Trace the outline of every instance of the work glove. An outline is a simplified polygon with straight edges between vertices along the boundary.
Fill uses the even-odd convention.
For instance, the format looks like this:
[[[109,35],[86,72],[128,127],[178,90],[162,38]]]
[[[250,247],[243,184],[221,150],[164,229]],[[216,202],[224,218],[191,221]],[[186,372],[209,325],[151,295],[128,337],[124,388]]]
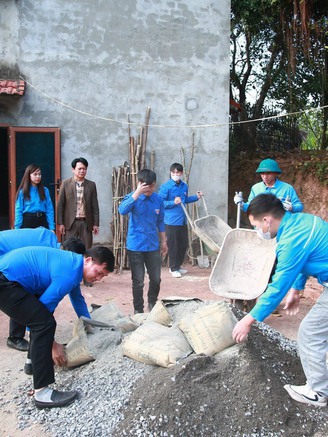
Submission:
[[[284,200],[282,203],[285,210],[290,211],[292,211],[293,206],[291,202],[288,200]]]
[[[233,201],[234,199],[234,202],[237,206],[240,202],[241,206],[242,206],[244,202],[243,203],[243,198],[241,194],[237,192],[236,192]]]

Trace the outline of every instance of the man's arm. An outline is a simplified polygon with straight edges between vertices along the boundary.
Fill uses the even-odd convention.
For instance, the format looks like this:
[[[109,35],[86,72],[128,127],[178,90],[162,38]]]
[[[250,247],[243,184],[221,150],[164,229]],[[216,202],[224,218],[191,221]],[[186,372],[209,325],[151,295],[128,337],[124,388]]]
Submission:
[[[99,227],[99,207],[97,191],[96,185],[97,184],[93,183],[93,187],[91,199],[92,203],[92,208],[93,226]]]
[[[257,321],[249,314],[248,314],[240,320],[235,326],[232,333],[233,339],[237,342],[235,343],[240,343],[246,341],[249,333],[253,324],[253,323]]]
[[[80,286],[76,286],[69,294],[69,296],[73,307],[78,317],[84,316],[88,318],[92,318],[91,317],[87,307],[85,300],[81,292]]]

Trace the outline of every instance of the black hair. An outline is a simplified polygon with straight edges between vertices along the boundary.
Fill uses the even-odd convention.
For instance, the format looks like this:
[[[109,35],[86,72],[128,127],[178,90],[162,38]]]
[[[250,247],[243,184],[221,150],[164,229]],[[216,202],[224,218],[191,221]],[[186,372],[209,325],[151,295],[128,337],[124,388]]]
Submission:
[[[16,194],[16,200],[18,197],[21,189],[22,191],[24,200],[30,200],[30,188],[32,184],[30,179],[30,175],[38,170],[40,170],[41,172],[40,166],[34,163],[30,163],[26,168]],[[37,183],[37,188],[39,196],[41,201],[44,201],[46,198],[44,187],[44,186],[41,179],[38,185]]]
[[[75,237],[70,237],[61,243],[61,249],[63,250],[70,251],[75,253],[84,255],[86,251],[86,247],[82,240],[79,239]]]
[[[179,163],[173,163],[170,167],[170,172],[174,171],[175,170],[181,172],[183,172],[183,166]]]
[[[144,170],[140,170],[137,175],[137,180],[140,182],[145,183],[148,185],[150,185],[156,182],[156,174],[154,171],[147,169],[142,169]]]
[[[113,272],[114,269],[115,259],[113,252],[108,248],[103,246],[94,246],[85,251],[85,257],[91,257],[95,263],[96,264],[100,265],[105,263],[106,265],[106,270],[109,272]]]
[[[282,217],[286,212],[280,199],[275,196],[276,195],[270,194],[259,194],[251,201],[247,210],[247,214],[248,218],[251,214],[255,218],[260,218],[264,216],[269,213],[274,217],[278,219]]]
[[[78,162],[80,162],[86,167],[88,167],[88,162],[85,158],[81,157],[77,158],[75,158],[71,163],[71,167],[75,169],[76,166]]]

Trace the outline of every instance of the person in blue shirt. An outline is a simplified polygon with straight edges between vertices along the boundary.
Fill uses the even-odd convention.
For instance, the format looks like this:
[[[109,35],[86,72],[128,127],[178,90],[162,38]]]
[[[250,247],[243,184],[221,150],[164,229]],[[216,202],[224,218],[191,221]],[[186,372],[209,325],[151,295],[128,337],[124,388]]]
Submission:
[[[84,243],[80,240],[73,237],[62,243],[59,243],[55,234],[51,231],[42,227],[37,228],[28,228],[0,231],[0,257],[10,251],[18,248],[30,246],[37,246],[59,248],[81,254],[84,254],[86,249]],[[24,338],[25,336],[26,327],[18,323],[14,320],[10,318],[9,331],[9,336],[7,339],[7,346],[18,351],[27,351],[29,346],[28,341]]]
[[[100,246],[95,246],[87,251],[84,256],[67,251],[43,247],[29,247],[12,250],[0,258],[0,310],[19,323],[29,327],[31,335],[30,353],[33,364],[34,401],[37,408],[60,407],[71,404],[77,397],[77,391],[60,392],[48,386],[55,381],[53,362],[60,366],[67,364],[64,347],[55,341],[56,322],[53,313],[61,300],[68,294],[78,317],[83,316],[90,318],[86,303],[80,289],[80,282],[84,279],[92,283],[100,280],[114,270],[114,256],[110,249]]]
[[[300,293],[304,289],[307,278],[312,275],[324,286],[322,294],[301,323],[298,334],[298,342],[299,354],[307,382],[304,386],[285,385],[285,388],[291,397],[297,401],[318,406],[326,406],[328,395],[328,371],[326,363],[326,355],[328,351],[328,223],[316,215],[299,213],[293,214],[285,210],[280,200],[272,194],[260,194],[254,198],[250,204],[247,212],[250,222],[257,230],[260,237],[268,239],[276,237],[277,241],[277,264],[275,272],[265,292],[258,300],[254,308],[237,323],[233,331],[233,337],[237,343],[245,341],[253,323],[262,321],[271,314],[287,294],[284,308],[289,316],[299,312]]]
[[[183,174],[183,166],[178,163],[173,163],[170,168],[171,179],[161,186],[158,193],[162,198],[164,202],[164,218],[168,249],[170,272],[174,278],[181,278],[182,274],[187,273],[187,270],[181,268],[183,263],[188,245],[188,234],[187,221],[181,203],[185,205],[199,200],[202,195],[202,191],[198,191],[196,195],[188,196],[188,185],[182,180]]]
[[[53,231],[55,230],[54,211],[52,202],[50,196],[49,190],[43,186],[41,179],[41,171],[39,166],[32,163],[27,166],[17,192],[15,208],[15,220],[14,227],[15,229],[24,228],[35,228],[42,226]]]
[[[156,180],[156,175],[152,170],[145,169],[139,171],[137,175],[137,189],[133,192],[124,197],[119,207],[119,213],[123,215],[129,215],[129,221],[127,239],[128,256],[131,272],[134,313],[144,313],[144,301],[143,294],[145,271],[145,266],[149,277],[148,302],[148,310],[150,311],[156,303],[160,291],[161,273],[161,251],[164,256],[167,252],[167,247],[164,220],[164,206],[161,197],[155,192]],[[161,246],[159,240],[160,235]]]
[[[275,160],[269,158],[261,161],[256,171],[261,176],[262,182],[253,185],[247,202],[244,202],[241,194],[237,193],[234,197],[234,201],[237,206],[240,202],[243,211],[247,211],[249,205],[253,198],[260,194],[266,193],[266,194],[270,193],[275,195],[282,201],[283,205],[286,210],[294,213],[303,211],[303,204],[298,197],[294,188],[288,183],[280,181],[279,177],[282,172],[278,164]]]

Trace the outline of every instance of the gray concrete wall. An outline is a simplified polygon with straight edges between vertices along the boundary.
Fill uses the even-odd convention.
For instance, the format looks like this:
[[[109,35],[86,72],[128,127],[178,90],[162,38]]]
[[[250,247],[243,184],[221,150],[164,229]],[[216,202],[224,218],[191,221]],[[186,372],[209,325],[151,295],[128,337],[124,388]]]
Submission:
[[[151,107],[150,124],[159,126],[150,127],[148,137],[148,156],[153,149],[156,155],[155,167],[159,184],[167,180],[170,163],[181,160],[180,147],[184,148],[188,165],[190,157],[192,136],[194,132],[196,149],[190,177],[190,193],[202,188],[206,195],[210,212],[227,219],[229,75],[229,34],[230,0],[142,0],[93,0],[24,0],[16,2],[4,0],[0,20],[12,23],[4,29],[1,25],[0,34],[3,44],[1,63],[18,64],[22,76],[34,87],[27,85],[26,95],[20,101],[21,107],[0,115],[0,123],[10,122],[14,125],[60,127],[62,136],[62,178],[71,177],[70,161],[77,156],[84,156],[89,162],[88,178],[97,182],[101,212],[101,231],[97,241],[105,242],[110,240],[109,226],[112,208],[111,181],[112,168],[123,164],[128,158],[128,130],[125,124],[129,113],[131,122],[143,124],[147,106]],[[138,126],[131,126],[131,132],[135,137],[139,132]],[[215,123],[214,127],[185,127]]]

